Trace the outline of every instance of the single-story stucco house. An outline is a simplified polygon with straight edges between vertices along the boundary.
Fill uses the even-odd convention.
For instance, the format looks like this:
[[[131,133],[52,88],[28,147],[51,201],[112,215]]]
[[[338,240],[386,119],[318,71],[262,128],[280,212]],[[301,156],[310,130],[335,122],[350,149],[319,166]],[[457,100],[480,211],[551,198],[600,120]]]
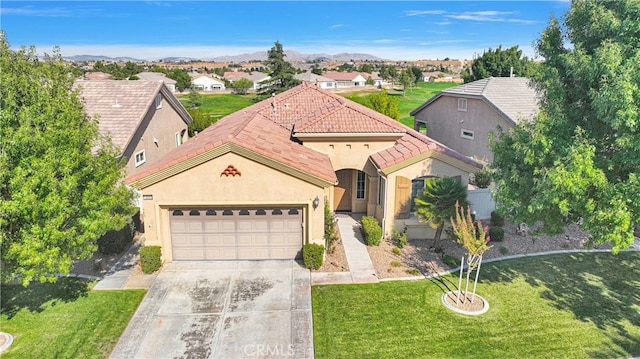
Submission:
[[[289,259],[298,257],[304,243],[323,243],[325,202],[331,210],[363,214],[376,217],[388,236],[396,228],[428,229],[428,225],[420,223],[412,212],[413,200],[429,177],[456,177],[466,186],[470,174],[480,169],[480,164],[415,131],[388,117],[309,83],[303,84],[223,118],[168,154],[145,172],[127,178],[126,182],[142,192],[145,217],[145,244],[162,246],[164,260]]]

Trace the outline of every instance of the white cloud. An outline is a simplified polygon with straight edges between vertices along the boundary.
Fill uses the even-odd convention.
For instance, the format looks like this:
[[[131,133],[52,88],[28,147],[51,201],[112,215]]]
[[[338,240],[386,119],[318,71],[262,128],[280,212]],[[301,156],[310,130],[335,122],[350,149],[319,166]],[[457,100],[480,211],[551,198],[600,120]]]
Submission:
[[[332,25],[328,28],[331,29],[335,29],[340,28],[346,26],[343,24],[334,24],[336,25]]]
[[[429,15],[439,15],[446,14],[447,12],[443,10],[407,10],[409,11],[405,11],[406,16],[410,16]]]
[[[477,21],[481,22],[485,21],[494,22],[502,22],[525,23],[529,24],[536,23],[536,21],[520,19],[513,19],[508,17],[518,14],[515,12],[491,11],[477,11],[475,12],[466,12],[455,14],[448,14],[444,16],[447,18],[461,20]]]

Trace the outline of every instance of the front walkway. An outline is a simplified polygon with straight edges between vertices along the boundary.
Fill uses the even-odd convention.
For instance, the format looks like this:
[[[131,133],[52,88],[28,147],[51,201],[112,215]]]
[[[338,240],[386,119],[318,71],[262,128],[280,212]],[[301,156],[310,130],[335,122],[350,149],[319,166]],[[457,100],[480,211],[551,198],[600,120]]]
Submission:
[[[361,283],[376,283],[379,281],[376,275],[375,270],[371,261],[360,230],[360,223],[350,215],[346,214],[336,214],[341,238],[350,272],[311,272],[312,284],[338,284]]]

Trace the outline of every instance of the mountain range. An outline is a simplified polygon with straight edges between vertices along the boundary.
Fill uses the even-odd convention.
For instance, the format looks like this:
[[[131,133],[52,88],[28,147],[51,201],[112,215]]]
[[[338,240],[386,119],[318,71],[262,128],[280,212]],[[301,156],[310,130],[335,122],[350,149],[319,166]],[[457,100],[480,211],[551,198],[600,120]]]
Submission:
[[[372,55],[359,53],[342,53],[333,55],[324,53],[305,54],[290,50],[286,50],[284,59],[290,62],[309,62],[332,61],[346,62],[351,61],[386,61],[383,59]],[[258,52],[235,55],[199,58],[185,57],[167,57],[155,61],[170,62],[189,62],[193,61],[214,62],[237,63],[267,60],[268,56],[267,51],[260,51]],[[148,60],[129,57],[111,57],[100,55],[76,55],[72,56],[64,56],[65,59],[78,62],[85,61],[95,61],[138,62],[149,62]]]

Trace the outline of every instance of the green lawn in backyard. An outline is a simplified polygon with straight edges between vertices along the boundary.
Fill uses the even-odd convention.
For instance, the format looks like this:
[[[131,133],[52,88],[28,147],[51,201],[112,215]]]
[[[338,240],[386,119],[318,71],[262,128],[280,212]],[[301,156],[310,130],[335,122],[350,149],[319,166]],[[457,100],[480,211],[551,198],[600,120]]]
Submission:
[[[202,97],[203,102],[200,108],[202,112],[216,121],[227,115],[228,115],[253,104],[252,100],[256,95],[220,94],[208,94],[204,93]],[[187,102],[187,93],[177,95],[178,99],[184,104]]]
[[[460,85],[461,84],[450,82],[418,82],[417,86],[410,90],[408,88],[404,95],[402,90],[396,86],[397,90],[386,90],[390,95],[398,97],[400,100],[399,106],[400,114],[400,122],[413,129],[413,116],[410,116],[410,112],[441,91],[448,88]],[[339,95],[343,96],[353,101],[364,104],[368,101],[367,96],[372,92],[370,90],[366,91],[359,91],[339,93]]]
[[[315,358],[617,358],[640,356],[640,252],[623,252],[616,256],[609,253],[594,253],[566,254],[523,258],[483,264],[477,290],[490,304],[489,312],[479,316],[467,316],[453,312],[441,303],[443,293],[457,286],[457,275],[414,281],[396,281],[371,284],[314,286],[312,290]]]
[[[146,290],[93,291],[85,280],[74,278],[60,278],[57,283],[33,284],[26,288],[20,285],[1,286],[0,330],[14,336],[14,341],[7,351],[2,353],[2,358],[103,358],[108,357],[145,294]]]

